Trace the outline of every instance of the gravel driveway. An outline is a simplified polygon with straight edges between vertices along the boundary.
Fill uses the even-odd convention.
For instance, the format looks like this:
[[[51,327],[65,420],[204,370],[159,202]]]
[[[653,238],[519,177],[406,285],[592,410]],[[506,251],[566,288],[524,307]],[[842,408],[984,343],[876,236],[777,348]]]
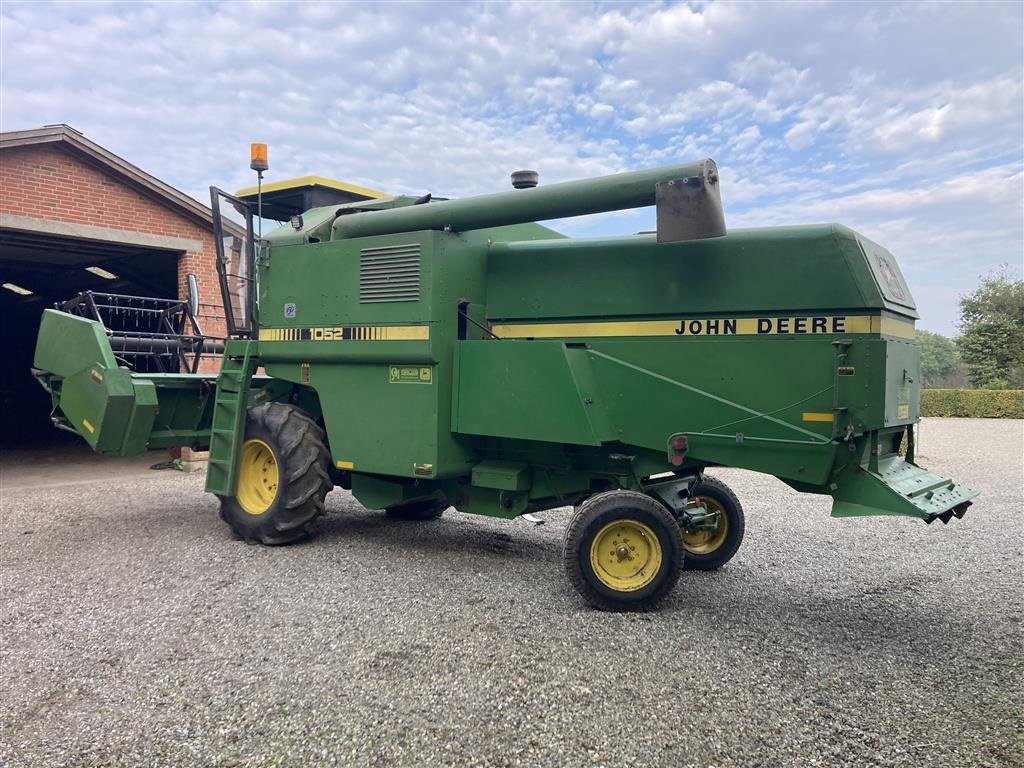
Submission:
[[[588,610],[564,578],[559,546],[570,510],[548,513],[546,526],[492,520],[454,513],[430,523],[395,523],[335,490],[316,539],[284,548],[251,546],[232,540],[198,474],[120,471],[59,485],[19,484],[17,467],[4,466],[0,531],[0,764],[8,766],[672,766],[1024,766],[1022,600],[1022,463],[1024,422],[932,418],[923,425],[922,463],[984,492],[963,520],[929,526],[904,518],[829,519],[827,498],[797,494],[773,478],[732,470],[713,473],[732,485],[748,512],[747,538],[737,557],[719,573],[686,573],[661,611],[634,616]]]

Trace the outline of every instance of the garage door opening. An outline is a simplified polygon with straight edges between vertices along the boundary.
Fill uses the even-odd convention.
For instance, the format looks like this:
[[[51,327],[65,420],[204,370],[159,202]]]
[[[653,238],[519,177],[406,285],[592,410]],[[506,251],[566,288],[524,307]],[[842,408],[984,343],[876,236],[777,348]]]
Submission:
[[[88,291],[172,299],[178,296],[177,278],[180,252],[13,230],[0,229],[0,324],[6,344],[4,365],[0,367],[0,446],[25,448],[51,446],[56,443],[85,444],[78,438],[55,429],[50,422],[50,397],[31,375],[35,343],[43,310]]]

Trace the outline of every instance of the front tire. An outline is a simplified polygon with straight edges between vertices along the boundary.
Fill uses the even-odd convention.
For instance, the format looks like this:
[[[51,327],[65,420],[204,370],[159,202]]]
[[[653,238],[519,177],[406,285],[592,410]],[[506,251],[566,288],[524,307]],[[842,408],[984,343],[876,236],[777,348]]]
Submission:
[[[574,588],[594,607],[608,611],[643,610],[656,604],[672,590],[680,574],[683,558],[682,545],[677,522],[663,505],[645,495],[630,491],[614,490],[595,495],[579,506],[565,533],[563,555],[567,575]]]
[[[324,442],[325,434],[309,416],[294,406],[276,403],[266,403],[248,409],[244,442],[240,450],[235,497],[221,497],[221,517],[239,537],[246,541],[274,545],[289,543],[305,536],[312,521],[325,512],[324,497],[334,487],[328,473],[330,458]]]
[[[705,506],[708,511],[718,513],[713,529],[687,530],[684,525],[681,530],[683,546],[686,553],[684,566],[686,570],[710,571],[719,568],[731,559],[739,549],[745,530],[745,516],[738,498],[726,484],[716,478],[705,476],[690,489],[687,507]]]

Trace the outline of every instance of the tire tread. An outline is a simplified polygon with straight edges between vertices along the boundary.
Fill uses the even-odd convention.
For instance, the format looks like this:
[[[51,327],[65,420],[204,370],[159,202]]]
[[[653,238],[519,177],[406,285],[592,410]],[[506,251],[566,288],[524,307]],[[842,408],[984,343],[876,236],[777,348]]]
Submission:
[[[606,611],[645,611],[654,607],[670,593],[678,580],[682,568],[684,555],[676,521],[664,506],[655,500],[643,494],[630,491],[610,490],[592,496],[579,505],[564,534],[562,553],[568,579],[574,588],[595,608]],[[580,548],[587,541],[588,530],[600,516],[623,502],[623,497],[627,497],[629,503],[651,514],[670,535],[668,539],[669,547],[663,549],[662,556],[668,560],[668,572],[655,589],[639,599],[622,600],[613,598],[603,593],[590,579],[584,569]]]
[[[241,539],[270,545],[287,544],[309,534],[310,524],[325,511],[324,497],[334,487],[327,470],[330,465],[330,457],[324,442],[324,432],[308,415],[295,406],[278,403],[264,403],[248,409],[246,435],[252,426],[276,437],[280,480],[284,496],[276,499],[265,519],[254,527],[233,497],[221,497],[220,516]]]
[[[710,486],[725,498],[718,500],[733,505],[733,510],[729,517],[730,531],[726,541],[719,549],[705,555],[687,553],[683,566],[685,570],[698,571],[709,571],[716,570],[734,557],[742,542],[745,531],[745,515],[738,497],[726,483],[714,477],[704,475],[694,487],[694,496],[711,495],[706,492],[702,493],[697,490],[702,485]]]

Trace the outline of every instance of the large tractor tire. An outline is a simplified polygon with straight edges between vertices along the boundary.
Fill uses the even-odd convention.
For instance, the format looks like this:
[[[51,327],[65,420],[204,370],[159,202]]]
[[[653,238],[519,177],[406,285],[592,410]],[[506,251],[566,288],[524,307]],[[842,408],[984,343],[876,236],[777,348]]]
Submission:
[[[385,513],[392,519],[406,521],[425,521],[439,518],[450,505],[444,499],[426,499],[428,500],[415,501],[391,507],[385,509]]]
[[[671,591],[679,577],[683,561],[682,543],[677,522],[665,506],[646,495],[630,491],[615,490],[597,494],[579,505],[565,533],[563,555],[567,575],[573,586],[595,608],[612,611],[643,610],[653,606]]]
[[[247,413],[245,438],[240,451],[236,491],[234,497],[221,497],[221,516],[238,536],[246,541],[274,545],[290,543],[306,535],[310,523],[325,511],[324,498],[333,487],[328,472],[330,461],[323,430],[304,412],[288,404],[266,403],[250,408]]]
[[[713,529],[687,531],[684,527],[681,533],[685,553],[684,569],[707,571],[717,569],[730,560],[737,552],[743,539],[745,528],[745,516],[738,498],[726,484],[715,478],[705,476],[691,488],[688,506],[704,505],[710,512],[717,512],[717,521]]]

